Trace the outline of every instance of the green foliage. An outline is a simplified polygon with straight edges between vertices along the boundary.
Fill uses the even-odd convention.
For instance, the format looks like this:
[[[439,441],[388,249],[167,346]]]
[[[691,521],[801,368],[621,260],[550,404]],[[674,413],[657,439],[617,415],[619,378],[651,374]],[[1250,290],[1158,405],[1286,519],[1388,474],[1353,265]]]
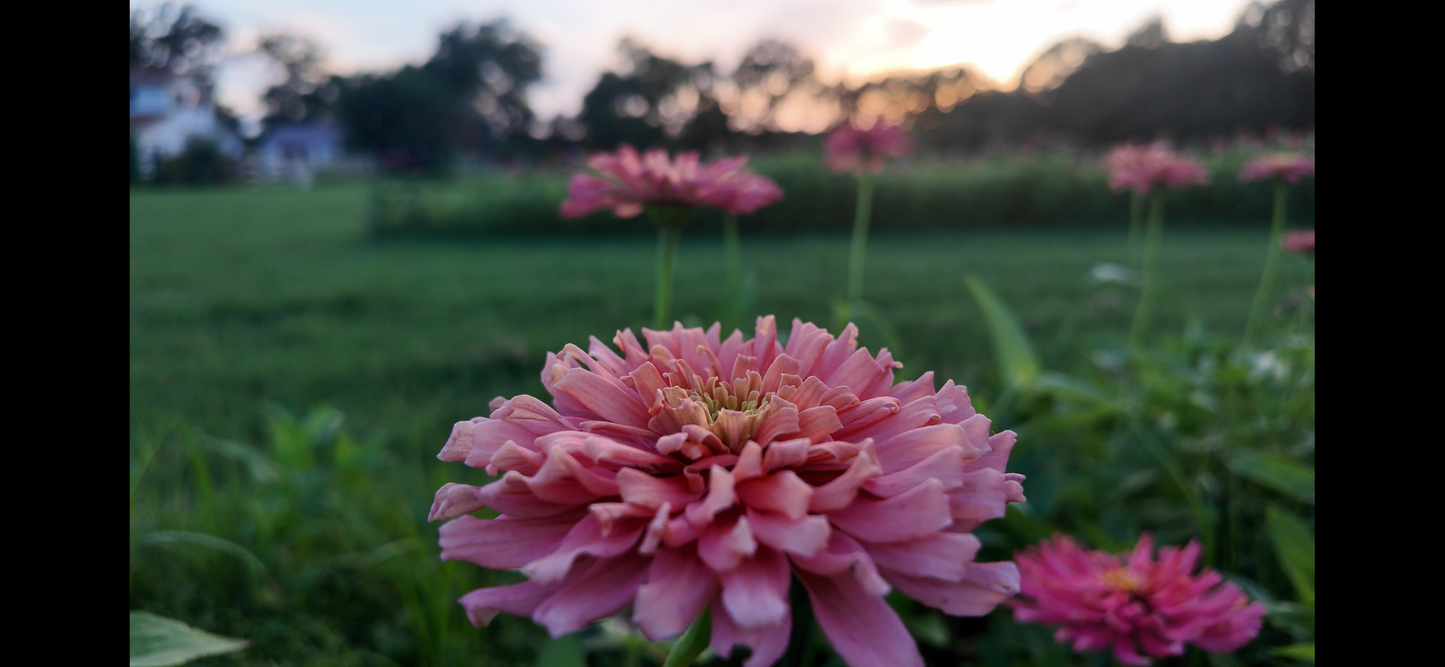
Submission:
[[[152,180],[157,184],[173,184],[202,185],[224,183],[234,180],[236,173],[236,165],[234,160],[223,152],[218,144],[212,140],[193,137],[187,140],[184,150],[178,154],[167,158],[159,164]]]
[[[946,230],[1006,226],[1117,226],[1128,220],[1128,198],[1108,191],[1105,174],[1093,159],[1046,152],[1026,157],[1002,156],[969,161],[918,161],[877,177],[871,227],[876,232]],[[382,237],[407,236],[609,235],[649,231],[635,219],[619,220],[604,212],[576,221],[562,220],[558,214],[570,172],[534,172],[516,176],[499,174],[468,177],[451,182],[380,184],[373,195],[372,231]],[[854,178],[825,171],[818,153],[804,152],[759,156],[749,163],[750,168],[775,180],[786,195],[782,201],[738,220],[743,235],[846,232],[853,218],[857,190]],[[1240,184],[1236,174],[1250,153],[1233,152],[1204,157],[1214,176],[1210,187],[1169,190],[1165,203],[1171,227],[1181,223],[1251,223],[1270,219],[1271,195],[1269,184]],[[1314,219],[1313,180],[1290,189],[1292,224],[1310,224]],[[688,232],[714,235],[721,226],[721,214],[712,210],[699,210]]]
[[[1277,558],[1292,582],[1300,599],[1304,604],[1313,605],[1315,596],[1315,566],[1314,539],[1309,529],[1302,520],[1289,513],[1271,505],[1267,512],[1267,522],[1269,533]]]
[[[221,636],[198,630],[180,622],[145,612],[134,612],[130,613],[130,667],[166,667],[183,664],[202,657],[227,653],[242,650],[248,645],[247,641]]]
[[[325,184],[305,193],[288,190],[135,192],[131,199],[130,421],[131,607],[253,642],[246,651],[207,659],[217,664],[424,665],[536,665],[549,639],[533,622],[501,615],[485,630],[471,627],[456,600],[470,589],[519,581],[518,575],[439,561],[435,525],[424,521],[433,493],[443,482],[486,483],[484,472],[435,460],[453,422],[485,413],[492,396],[543,393],[537,373],[547,350],[649,321],[654,243],[647,236],[589,241],[505,239],[471,243],[372,243],[365,227],[368,188]],[[1313,526],[1314,506],[1299,495],[1298,475],[1242,472],[1287,459],[1312,470],[1314,438],[1314,327],[1292,303],[1311,280],[1308,262],[1286,256],[1260,350],[1235,351],[1261,265],[1264,230],[1171,230],[1162,247],[1161,296],[1149,339],[1162,341],[1135,359],[1120,352],[1134,294],[1128,280],[1099,280],[1098,262],[1127,262],[1123,224],[1111,230],[981,231],[880,235],[869,242],[869,298],[879,319],[908,345],[900,378],[930,370],[967,386],[980,412],[1020,435],[1009,469],[1026,474],[1028,501],[979,529],[983,561],[998,560],[1059,530],[1098,547],[1121,550],[1147,529],[1164,545],[1201,537],[1199,514],[1214,522],[1215,566],[1270,605],[1269,625],[1260,639],[1237,655],[1242,664],[1270,664],[1272,648],[1313,641],[1314,609],[1299,597],[1272,541],[1265,508],[1274,504]],[[757,238],[743,229],[743,271],[757,273],[753,313],[776,313],[785,334],[792,316],[825,323],[842,288],[847,240],[840,235]],[[953,618],[917,605],[899,607],[931,664],[1082,665],[1089,661],[1052,642],[1049,628],[1015,625],[1005,610],[983,619]],[[679,249],[675,312],[689,325],[708,321],[730,308],[720,236],[692,227]],[[964,270],[979,277],[1033,348],[1039,373],[1007,401],[1008,376],[993,356],[986,311],[958,277]],[[637,638],[622,616],[584,631],[576,641],[592,666],[662,665],[669,646]],[[874,350],[883,339],[882,327],[864,319],[860,341]],[[1152,442],[1173,458],[1176,477],[1150,449]],[[830,655],[818,639],[817,667]],[[704,650],[700,663],[721,665]]]

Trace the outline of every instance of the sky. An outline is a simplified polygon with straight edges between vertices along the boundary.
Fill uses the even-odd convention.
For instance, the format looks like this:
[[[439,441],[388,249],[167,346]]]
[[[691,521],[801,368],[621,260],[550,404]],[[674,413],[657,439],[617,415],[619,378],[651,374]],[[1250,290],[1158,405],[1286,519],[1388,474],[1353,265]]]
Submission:
[[[281,30],[309,37],[323,46],[330,71],[344,74],[423,62],[434,50],[438,33],[459,21],[483,22],[504,16],[544,45],[544,80],[529,91],[529,100],[540,118],[575,114],[601,72],[618,67],[617,43],[627,35],[639,40],[657,53],[686,62],[712,61],[729,72],[749,47],[765,36],[788,40],[816,60],[819,78],[828,83],[844,80],[854,83],[891,71],[968,64],[1008,87],[1032,57],[1065,37],[1084,36],[1111,46],[1121,45],[1126,35],[1152,17],[1160,16],[1173,40],[1211,39],[1227,33],[1250,0],[733,0],[704,2],[693,0],[414,0],[193,0],[201,14],[222,25],[229,35],[229,56],[217,70],[217,99],[245,117],[258,118],[262,110],[258,97],[279,73],[262,58],[248,53],[260,34]],[[157,4],[131,1],[132,9]]]

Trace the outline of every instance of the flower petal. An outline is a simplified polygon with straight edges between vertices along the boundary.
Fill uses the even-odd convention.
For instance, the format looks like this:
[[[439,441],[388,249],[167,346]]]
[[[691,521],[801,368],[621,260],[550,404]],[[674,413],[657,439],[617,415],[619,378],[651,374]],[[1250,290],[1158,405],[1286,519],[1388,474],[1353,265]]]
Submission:
[[[646,583],[640,586],[636,596],[633,620],[649,640],[660,641],[672,638],[684,632],[715,596],[718,586],[714,573],[698,558],[695,545],[689,544],[677,549],[660,549],[653,560]]]
[[[906,542],[890,544],[871,544],[866,548],[879,568],[911,576],[928,577],[950,582],[961,581],[980,547],[980,540],[971,534],[940,532]]]
[[[928,480],[913,489],[896,497],[878,501],[859,499],[844,509],[829,514],[830,521],[838,528],[863,541],[881,543],[898,542],[918,538],[948,526],[952,521],[949,516],[948,497],[942,489],[942,483],[936,480]]]
[[[639,428],[646,428],[650,417],[646,408],[636,399],[630,396],[622,389],[596,374],[580,368],[573,368],[565,373],[555,384],[556,389],[567,394],[589,410],[604,419],[628,426]]]
[[[896,613],[881,597],[867,592],[853,576],[826,577],[799,570],[796,574],[808,590],[817,622],[834,649],[847,664],[859,666],[924,666],[916,644]]]
[[[749,526],[758,542],[782,551],[806,557],[810,557],[826,547],[831,529],[826,517],[815,515],[809,515],[797,520],[792,520],[781,514],[748,508],[746,514],[749,520]]]
[[[508,517],[486,520],[463,516],[440,526],[441,560],[464,560],[490,569],[508,569],[519,568],[554,551],[581,517],[582,509],[578,511],[541,519],[516,519]]]
[[[648,522],[634,519],[620,519],[610,533],[604,535],[601,522],[595,514],[590,513],[577,522],[551,554],[527,564],[522,570],[533,580],[542,583],[559,579],[564,576],[578,557],[585,555],[600,558],[611,558],[623,554],[633,548]]]
[[[772,667],[786,651],[790,637],[792,624],[790,610],[786,611],[783,619],[774,625],[755,628],[748,628],[740,625],[731,618],[723,605],[715,604],[711,616],[711,646],[718,656],[725,659],[731,656],[733,647],[743,644],[752,650],[751,656],[743,663],[743,667]]]
[[[532,614],[533,620],[547,628],[552,637],[556,638],[577,630],[592,622],[602,619],[622,609],[636,597],[637,590],[646,577],[652,558],[629,555],[596,562],[574,581],[569,582],[542,602]]]
[[[1019,592],[1019,571],[1013,562],[1004,561],[992,563],[971,562],[966,565],[963,578],[956,583],[929,577],[918,577],[882,570],[883,577],[907,596],[951,615],[964,616],[982,616],[994,609],[1001,602]]]
[[[737,497],[749,507],[780,512],[792,520],[798,520],[807,514],[814,488],[802,480],[791,469],[783,471],[745,482],[737,487]]]
[[[777,551],[765,547],[758,549],[752,557],[743,560],[734,568],[718,573],[722,589],[721,599],[731,619],[743,627],[752,628],[775,625],[788,614],[788,588],[790,580],[790,570],[787,558]]]

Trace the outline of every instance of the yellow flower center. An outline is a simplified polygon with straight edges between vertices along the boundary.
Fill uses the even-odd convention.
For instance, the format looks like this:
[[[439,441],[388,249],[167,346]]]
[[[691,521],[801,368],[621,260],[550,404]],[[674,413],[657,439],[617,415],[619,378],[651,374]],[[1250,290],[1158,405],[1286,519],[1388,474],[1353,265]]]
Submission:
[[[1135,593],[1141,586],[1142,582],[1125,568],[1118,568],[1103,574],[1103,580],[1109,585],[1129,593]]]

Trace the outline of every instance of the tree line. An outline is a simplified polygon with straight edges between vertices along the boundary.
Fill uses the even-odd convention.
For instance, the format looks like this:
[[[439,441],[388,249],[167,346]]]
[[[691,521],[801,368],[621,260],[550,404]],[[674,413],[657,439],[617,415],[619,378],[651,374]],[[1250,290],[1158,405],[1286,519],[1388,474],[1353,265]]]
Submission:
[[[1000,86],[966,66],[892,76],[855,86],[819,81],[812,59],[793,45],[770,38],[756,43],[730,72],[712,62],[688,63],[660,54],[633,38],[618,45],[625,66],[601,74],[575,118],[540,119],[529,106],[526,91],[540,80],[545,49],[540,42],[504,19],[478,24],[459,23],[439,35],[435,52],[421,65],[343,76],[325,71],[322,47],[308,39],[283,32],[262,37],[256,48],[281,67],[285,78],[265,92],[265,127],[304,122],[333,122],[342,126],[350,148],[376,154],[386,168],[435,172],[466,158],[537,161],[614,148],[621,143],[706,151],[763,151],[806,145],[817,140],[811,134],[785,130],[780,120],[791,106],[828,117],[879,116],[908,125],[926,151],[952,155],[1044,143],[1091,147],[1164,136],[1183,141],[1277,129],[1304,130],[1314,126],[1314,0],[1280,0],[1271,5],[1251,4],[1239,15],[1232,32],[1216,40],[1183,43],[1171,40],[1159,20],[1145,24],[1116,49],[1078,38],[1058,42],[1023,69],[1016,86]],[[190,6],[136,11],[131,17],[131,64],[208,78],[226,33]]]

